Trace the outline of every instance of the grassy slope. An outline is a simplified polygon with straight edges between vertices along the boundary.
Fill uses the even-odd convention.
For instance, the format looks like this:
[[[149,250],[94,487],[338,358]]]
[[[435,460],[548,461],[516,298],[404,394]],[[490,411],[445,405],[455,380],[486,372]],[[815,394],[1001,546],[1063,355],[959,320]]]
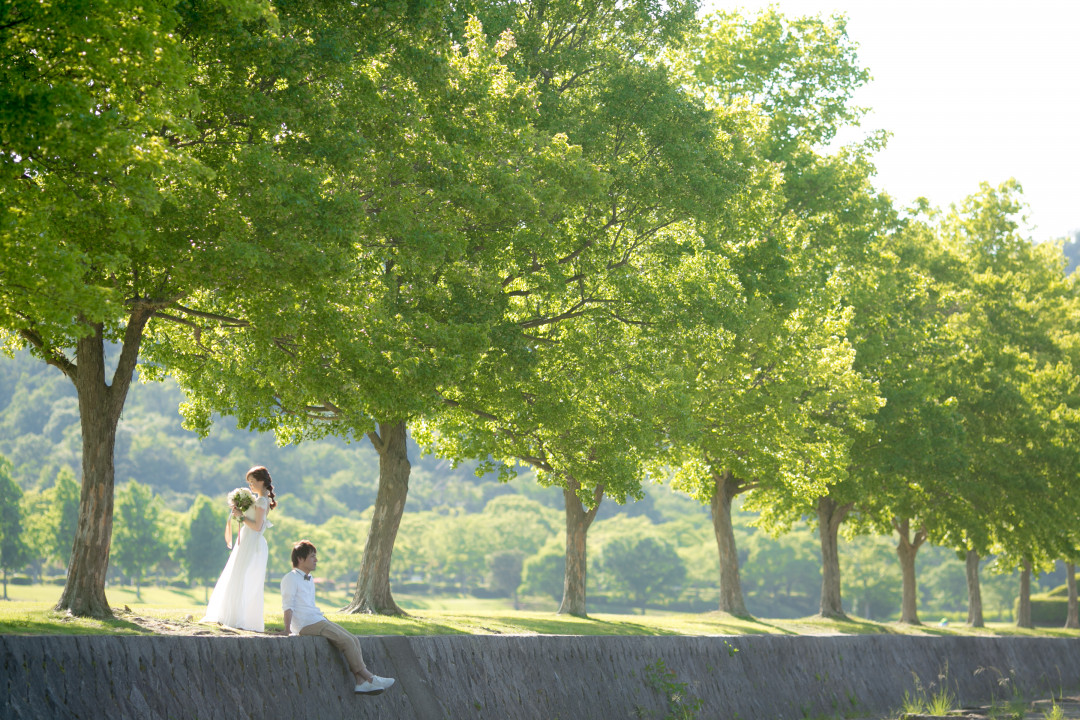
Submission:
[[[595,614],[584,620],[546,612],[514,611],[508,601],[470,598],[436,598],[401,595],[395,598],[411,615],[405,618],[336,614],[328,611],[344,606],[348,599],[345,592],[319,593],[318,602],[331,619],[354,632],[363,635],[519,634],[620,635],[858,634],[893,633],[950,635],[1026,635],[1080,637],[1080,631],[1052,628],[1023,630],[1007,624],[989,623],[987,628],[976,630],[957,623],[943,629],[934,625],[913,627],[855,619],[845,622],[808,618],[796,620],[745,619],[719,613],[651,613],[644,615]],[[216,626],[197,623],[205,606],[203,590],[181,590],[153,587],[144,588],[139,602],[132,588],[112,587],[106,592],[117,618],[105,621],[69,617],[51,610],[61,590],[54,585],[8,586],[9,602],[0,601],[0,634],[178,634],[237,634]],[[265,598],[267,632],[280,632],[283,627],[278,593],[268,587]]]

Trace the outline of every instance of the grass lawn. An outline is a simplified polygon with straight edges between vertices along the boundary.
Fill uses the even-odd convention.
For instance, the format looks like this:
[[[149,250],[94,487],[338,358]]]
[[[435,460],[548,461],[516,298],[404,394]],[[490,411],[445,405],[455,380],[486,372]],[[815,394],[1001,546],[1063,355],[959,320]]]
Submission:
[[[350,592],[318,592],[317,601],[329,618],[358,635],[523,634],[578,635],[678,635],[701,636],[756,634],[798,634],[805,635],[858,634],[979,635],[994,636],[1015,635],[1080,637],[1080,631],[1057,628],[1020,629],[1006,623],[988,623],[986,628],[973,629],[957,623],[944,628],[933,625],[915,627],[863,620],[837,621],[817,618],[787,619],[739,618],[716,612],[702,614],[657,612],[630,615],[597,613],[583,619],[543,612],[514,610],[508,600],[395,595],[395,599],[410,615],[403,618],[333,613],[348,603]],[[8,601],[0,601],[0,634],[114,634],[255,635],[198,622],[205,607],[204,590],[144,587],[138,600],[132,587],[111,585],[105,593],[116,615],[111,621],[74,618],[51,610],[63,588],[53,585],[8,586]],[[265,594],[266,632],[282,631],[283,625],[277,588],[267,587]]]

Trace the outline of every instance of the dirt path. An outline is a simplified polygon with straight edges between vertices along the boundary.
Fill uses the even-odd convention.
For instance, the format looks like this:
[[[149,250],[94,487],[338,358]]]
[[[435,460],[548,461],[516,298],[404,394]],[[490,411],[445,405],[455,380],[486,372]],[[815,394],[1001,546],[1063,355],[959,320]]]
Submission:
[[[117,619],[137,625],[151,633],[161,635],[198,636],[259,637],[284,634],[280,632],[270,632],[262,633],[226,627],[215,623],[199,623],[191,614],[180,620],[167,619],[137,614],[126,605],[119,609],[113,608],[114,615]]]

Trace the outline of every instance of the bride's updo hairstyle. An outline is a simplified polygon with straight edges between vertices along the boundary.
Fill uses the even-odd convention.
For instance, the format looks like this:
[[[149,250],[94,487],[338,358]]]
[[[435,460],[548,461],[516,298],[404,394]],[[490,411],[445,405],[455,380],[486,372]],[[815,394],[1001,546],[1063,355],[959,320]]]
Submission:
[[[246,477],[254,478],[264,484],[265,491],[269,499],[269,505],[270,509],[275,508],[277,504],[275,498],[275,494],[273,490],[272,479],[270,474],[266,468],[262,466],[254,466],[247,472]]]

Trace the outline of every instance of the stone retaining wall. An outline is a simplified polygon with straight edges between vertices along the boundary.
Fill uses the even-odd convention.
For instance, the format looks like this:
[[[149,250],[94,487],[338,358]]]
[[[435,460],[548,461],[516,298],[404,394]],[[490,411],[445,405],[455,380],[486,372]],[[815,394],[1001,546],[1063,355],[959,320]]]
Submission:
[[[374,637],[364,640],[365,657],[376,673],[396,677],[399,683],[379,697],[354,696],[350,676],[341,658],[323,638],[0,636],[0,717],[5,719],[130,718],[135,720],[252,718],[256,720],[317,719],[434,720],[468,718],[488,720],[620,720],[632,718],[666,718],[668,693],[683,691],[704,701],[698,719],[751,720],[882,716],[902,705],[905,691],[914,692],[916,679],[929,689],[944,681],[963,704],[1010,698],[1015,691],[1029,696],[1075,690],[1080,684],[1080,639],[874,636],[830,637],[781,636],[661,637],[490,636]],[[666,678],[667,691],[647,682],[649,676]]]

